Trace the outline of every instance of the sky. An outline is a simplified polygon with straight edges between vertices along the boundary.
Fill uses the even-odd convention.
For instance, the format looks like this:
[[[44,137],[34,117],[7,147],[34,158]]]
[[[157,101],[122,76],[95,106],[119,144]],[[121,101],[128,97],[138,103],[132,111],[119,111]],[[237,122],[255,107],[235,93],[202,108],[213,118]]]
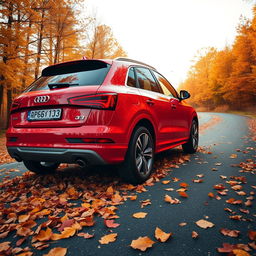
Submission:
[[[177,88],[180,82],[186,79],[187,73],[200,49],[206,47],[214,47],[221,49],[228,45],[232,45],[236,35],[236,29],[242,16],[252,19],[252,11],[253,1],[247,0],[141,0],[85,0],[86,14],[96,15],[99,24],[105,24],[111,27],[115,37],[127,53],[129,58],[141,61],[153,66],[161,73]]]

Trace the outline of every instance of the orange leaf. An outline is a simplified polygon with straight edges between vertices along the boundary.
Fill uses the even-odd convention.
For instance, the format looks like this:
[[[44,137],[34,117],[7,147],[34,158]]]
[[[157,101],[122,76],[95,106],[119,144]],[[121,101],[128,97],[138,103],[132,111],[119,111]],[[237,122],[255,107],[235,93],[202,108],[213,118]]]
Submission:
[[[42,256],[65,256],[67,252],[67,248],[66,248],[57,247],[52,249],[47,253],[49,254],[45,254]]]
[[[232,251],[235,256],[250,256],[250,254],[243,250],[239,249],[235,249]]]
[[[197,232],[193,231],[192,232],[192,238],[194,239],[198,238],[199,234]]]
[[[76,228],[72,226],[73,227],[66,227],[62,233],[60,234],[54,234],[51,236],[51,240],[58,240],[71,237],[72,235],[73,237],[76,232]]]
[[[215,197],[213,193],[211,192],[207,194],[209,195],[208,196],[212,198],[214,198]]]
[[[116,233],[111,233],[113,234],[106,235],[100,238],[102,239],[99,240],[100,244],[107,244],[111,242],[115,242],[116,240],[116,238],[118,234]]]
[[[165,180],[161,182],[163,183],[161,184],[165,184],[163,185],[168,184],[170,183],[170,180]]]
[[[206,228],[210,228],[214,226],[214,224],[210,222],[203,219],[200,220],[195,223],[200,227],[206,229]]]
[[[104,224],[109,228],[115,228],[119,226],[121,225],[117,223],[114,223],[114,220],[104,220]]]
[[[175,198],[174,199],[170,196],[169,195],[165,195],[165,202],[167,202],[171,204],[177,204],[181,203],[180,200],[179,200]]]
[[[135,218],[145,218],[148,213],[142,212],[137,212],[139,213],[134,213],[133,216]]]
[[[181,197],[188,198],[188,194],[186,192],[182,191],[180,191],[179,194]]]
[[[52,235],[52,231],[51,229],[47,227],[48,228],[44,231],[45,230],[40,230],[39,234],[35,237],[36,239],[37,240],[42,241],[46,241],[50,239]]]
[[[19,223],[25,222],[29,219],[30,215],[21,215],[18,217]]]
[[[231,237],[238,237],[240,232],[241,231],[235,230],[230,230],[225,228],[221,228],[223,229],[220,229],[220,231],[223,235]]]
[[[181,186],[179,187],[187,188],[189,185],[186,183],[185,182],[178,184]]]
[[[0,252],[4,252],[10,249],[10,243],[12,242],[2,242],[4,243],[0,243]]]
[[[249,232],[248,230],[248,237],[251,239],[249,240],[253,240],[256,241],[256,231],[254,231],[250,230]]]
[[[161,242],[166,242],[170,237],[171,235],[172,237],[172,233],[166,233],[159,228],[157,227],[155,230],[155,238]]]
[[[90,235],[92,234],[86,233],[80,232],[82,233],[79,233],[76,235],[87,239],[95,237],[94,236],[94,234]]]
[[[151,240],[151,239],[146,236],[144,237],[139,237],[138,239],[134,240],[131,241],[133,242],[129,245],[134,249],[137,249],[142,251],[146,251],[146,249],[150,248],[155,242]]]

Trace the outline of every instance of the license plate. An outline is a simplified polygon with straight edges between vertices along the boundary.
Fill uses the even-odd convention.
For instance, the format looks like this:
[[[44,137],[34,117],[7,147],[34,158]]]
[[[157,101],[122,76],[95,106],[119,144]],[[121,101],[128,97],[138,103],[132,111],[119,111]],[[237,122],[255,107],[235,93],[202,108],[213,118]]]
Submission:
[[[60,109],[43,109],[41,110],[32,110],[28,112],[28,121],[32,121],[49,120],[59,120],[61,118],[61,114],[62,110]]]

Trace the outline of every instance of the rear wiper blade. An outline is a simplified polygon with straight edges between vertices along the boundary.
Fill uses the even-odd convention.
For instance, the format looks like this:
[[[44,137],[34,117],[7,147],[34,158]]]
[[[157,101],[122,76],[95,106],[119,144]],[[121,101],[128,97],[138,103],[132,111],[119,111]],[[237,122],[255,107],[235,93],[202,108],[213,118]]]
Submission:
[[[64,83],[49,83],[48,86],[50,89],[61,88],[63,88],[73,86],[78,86],[79,84]]]

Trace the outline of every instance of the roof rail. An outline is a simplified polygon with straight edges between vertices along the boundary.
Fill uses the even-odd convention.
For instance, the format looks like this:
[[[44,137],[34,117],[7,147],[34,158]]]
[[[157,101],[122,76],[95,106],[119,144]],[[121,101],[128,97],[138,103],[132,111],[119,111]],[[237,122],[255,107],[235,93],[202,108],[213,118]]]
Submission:
[[[115,58],[115,60],[122,61],[133,62],[131,63],[141,64],[149,67],[156,70],[154,67],[142,62],[135,60],[127,58],[122,57],[119,57]]]

